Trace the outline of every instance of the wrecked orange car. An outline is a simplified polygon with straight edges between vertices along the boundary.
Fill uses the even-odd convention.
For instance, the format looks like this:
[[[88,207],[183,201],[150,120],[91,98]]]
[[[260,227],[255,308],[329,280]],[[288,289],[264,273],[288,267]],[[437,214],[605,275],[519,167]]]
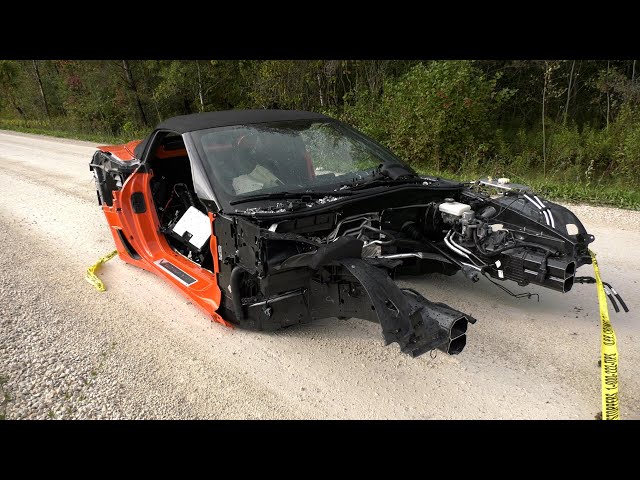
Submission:
[[[468,324],[476,320],[450,306],[432,302],[414,290],[399,288],[392,279],[399,275],[452,274],[462,271],[461,281],[476,282],[483,276],[504,288],[502,282],[530,283],[568,293],[576,281],[586,281],[575,273],[580,266],[592,263],[587,247],[594,239],[571,211],[505,179],[462,183],[419,174],[383,146],[348,125],[321,114],[298,111],[264,110],[235,110],[173,117],[163,122],[143,141],[99,148],[89,164],[95,178],[98,197],[121,259],[163,277],[220,324],[269,331],[327,317],[360,318],[380,323],[386,344],[397,342],[403,352],[415,356],[437,348],[453,355],[463,351]]]

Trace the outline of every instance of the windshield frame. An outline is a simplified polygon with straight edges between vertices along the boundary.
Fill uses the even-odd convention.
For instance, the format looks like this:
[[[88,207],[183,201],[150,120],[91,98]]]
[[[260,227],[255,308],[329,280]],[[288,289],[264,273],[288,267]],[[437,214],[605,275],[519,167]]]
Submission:
[[[209,128],[185,133],[183,136],[189,156],[193,156],[197,158],[192,164],[197,163],[198,167],[193,169],[195,191],[199,198],[212,201],[217,205],[218,210],[231,213],[239,209],[230,203],[236,200],[246,198],[246,201],[242,202],[243,209],[253,203],[270,204],[281,202],[283,200],[259,198],[253,201],[249,198],[254,195],[263,197],[267,193],[326,191],[337,190],[347,182],[337,177],[335,182],[319,183],[315,185],[301,186],[268,191],[262,190],[241,194],[235,194],[229,193],[212,170],[213,165],[211,164],[200,140],[204,134],[217,131],[223,131],[241,127],[264,126],[285,126],[289,124],[307,124],[320,123],[331,124],[332,128],[352,139],[363,144],[375,157],[380,159],[380,164],[394,165],[400,165],[415,176],[414,170],[390,150],[350,125],[335,119],[327,118],[319,118],[317,119],[277,121],[260,123],[251,123]],[[351,172],[354,177],[358,172]],[[368,172],[368,169],[360,172]]]

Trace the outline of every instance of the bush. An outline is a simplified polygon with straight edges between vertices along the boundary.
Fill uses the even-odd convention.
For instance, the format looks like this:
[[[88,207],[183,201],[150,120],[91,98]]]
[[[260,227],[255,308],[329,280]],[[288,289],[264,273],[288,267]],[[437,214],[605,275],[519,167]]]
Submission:
[[[421,63],[414,66],[409,72],[395,80],[390,80],[385,83],[383,95],[378,104],[365,95],[359,95],[355,105],[345,107],[342,118],[353,123],[385,144],[415,167],[457,170],[466,166],[473,167],[485,161],[491,149],[490,143],[492,139],[491,127],[494,114],[501,101],[510,93],[507,89],[496,93],[495,87],[496,79],[489,79],[469,61],[433,61],[428,66]]]
[[[636,185],[640,184],[640,107],[633,108],[631,105],[625,105],[613,126],[613,129],[617,135],[617,139],[614,156],[615,158],[615,174],[627,183],[631,183]]]

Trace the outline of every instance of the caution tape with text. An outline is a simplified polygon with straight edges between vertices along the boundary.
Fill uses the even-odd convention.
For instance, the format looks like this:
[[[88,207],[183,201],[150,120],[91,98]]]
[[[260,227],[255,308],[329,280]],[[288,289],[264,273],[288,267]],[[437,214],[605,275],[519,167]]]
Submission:
[[[85,277],[85,279],[99,291],[103,293],[106,289],[103,282],[95,275],[95,272],[99,266],[113,258],[118,253],[116,249],[108,254],[102,257],[94,264],[88,268]]]
[[[602,403],[602,420],[620,420],[620,408],[618,392],[618,354],[615,334],[609,318],[605,289],[601,279],[595,253],[590,250],[595,275],[599,305],[601,325],[601,381]]]

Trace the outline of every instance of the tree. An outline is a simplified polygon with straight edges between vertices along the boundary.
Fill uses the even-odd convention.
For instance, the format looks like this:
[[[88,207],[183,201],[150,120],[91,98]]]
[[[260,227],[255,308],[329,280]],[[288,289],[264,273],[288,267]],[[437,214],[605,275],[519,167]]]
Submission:
[[[20,83],[19,74],[19,66],[17,62],[8,60],[0,60],[0,92],[2,93],[2,97],[7,99],[11,107],[15,109],[21,117],[26,119],[25,112],[18,102],[16,93]]]
[[[326,113],[359,127],[420,168],[486,172],[491,169],[522,174],[539,169],[545,176],[572,175],[576,180],[618,174],[618,178],[640,178],[640,90],[636,60],[541,60],[421,61],[407,60],[208,60],[36,60],[0,61],[0,121],[30,122],[45,119],[53,128],[74,132],[133,137],[148,131],[149,124],[172,116],[205,111],[244,108],[278,108],[312,110]]]
[[[36,60],[32,60],[34,69],[35,76],[37,81],[44,108],[47,118],[50,118],[49,108],[46,96],[44,90],[38,66],[38,62]]]
[[[131,70],[130,65],[128,60],[122,60],[122,66],[125,73],[127,84],[134,96],[141,123],[145,126],[149,125],[146,115],[143,108],[139,93],[136,86]]]
[[[573,59],[572,63],[567,90],[567,98],[564,112],[563,123],[565,126],[567,123],[568,113],[572,87],[573,75],[576,61],[574,60]]]

